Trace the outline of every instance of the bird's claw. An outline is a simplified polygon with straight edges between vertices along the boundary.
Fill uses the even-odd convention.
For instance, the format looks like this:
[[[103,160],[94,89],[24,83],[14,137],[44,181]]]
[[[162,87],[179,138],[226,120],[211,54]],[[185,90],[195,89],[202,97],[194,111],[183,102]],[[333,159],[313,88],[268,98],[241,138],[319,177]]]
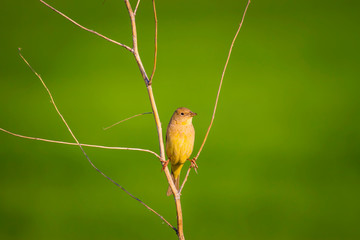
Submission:
[[[163,160],[161,161],[163,164],[162,170],[163,172],[169,163],[169,158],[168,160]]]
[[[190,163],[191,161],[191,166],[189,167],[194,168],[194,169],[197,174],[197,171],[198,167],[196,163],[196,159],[194,157],[193,159],[189,159]]]

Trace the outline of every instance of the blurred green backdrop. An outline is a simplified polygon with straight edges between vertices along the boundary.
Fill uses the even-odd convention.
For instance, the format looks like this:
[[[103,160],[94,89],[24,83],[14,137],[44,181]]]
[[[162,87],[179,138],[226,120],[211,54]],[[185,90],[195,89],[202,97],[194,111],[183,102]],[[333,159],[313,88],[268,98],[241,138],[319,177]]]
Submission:
[[[233,52],[225,78],[216,119],[207,143],[199,159],[199,174],[192,174],[182,194],[186,239],[360,239],[360,184],[359,43],[359,1],[259,1],[253,0]],[[17,54],[17,48],[21,46],[24,55],[45,80],[51,90],[58,105],[80,142],[113,146],[137,147],[158,150],[154,121],[151,115],[141,116],[104,132],[103,127],[138,113],[149,111],[150,107],[145,87],[132,55],[125,50],[78,28],[37,1],[19,0],[0,2],[1,35],[0,54],[0,127],[24,135],[67,141],[73,140],[54,110],[43,87]],[[173,231],[157,217],[97,173],[89,164],[77,147],[21,139],[0,132],[0,239],[8,240],[27,239],[176,239]],[[158,64],[153,86],[164,130],[173,111],[180,106],[186,106],[198,113],[194,123],[197,133],[196,152],[209,124],[220,77],[230,44],[246,4],[246,0],[198,1],[159,1],[157,5],[159,24]],[[167,185],[159,163],[152,155],[146,153],[93,149],[86,149],[93,162],[103,171],[175,224],[175,210],[172,198],[166,197]],[[123,1],[82,0],[70,1],[48,0],[52,5],[84,25],[118,41],[131,45],[129,20]],[[152,67],[154,26],[151,1],[143,0],[137,14],[140,53],[149,75]]]

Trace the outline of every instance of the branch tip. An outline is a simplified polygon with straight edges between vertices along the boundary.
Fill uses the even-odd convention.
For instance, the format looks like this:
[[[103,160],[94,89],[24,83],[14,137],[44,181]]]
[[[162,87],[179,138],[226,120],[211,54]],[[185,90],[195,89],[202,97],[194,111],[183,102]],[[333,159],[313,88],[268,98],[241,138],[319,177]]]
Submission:
[[[146,112],[144,113],[138,114],[125,119],[118,122],[110,126],[103,128],[103,130],[107,130],[112,127],[120,123],[124,122],[133,118],[147,114],[152,114],[152,112]]]

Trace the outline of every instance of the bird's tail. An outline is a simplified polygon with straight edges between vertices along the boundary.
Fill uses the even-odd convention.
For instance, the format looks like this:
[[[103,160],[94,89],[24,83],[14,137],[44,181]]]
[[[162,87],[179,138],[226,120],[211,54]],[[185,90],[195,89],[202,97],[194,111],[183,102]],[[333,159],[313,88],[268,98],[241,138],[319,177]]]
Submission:
[[[178,175],[176,179],[174,179],[174,175],[175,174],[171,173],[172,179],[174,181],[176,189],[179,191],[180,186],[179,185],[180,176]],[[173,193],[170,186],[169,185],[167,192],[167,196],[169,196],[173,194]]]

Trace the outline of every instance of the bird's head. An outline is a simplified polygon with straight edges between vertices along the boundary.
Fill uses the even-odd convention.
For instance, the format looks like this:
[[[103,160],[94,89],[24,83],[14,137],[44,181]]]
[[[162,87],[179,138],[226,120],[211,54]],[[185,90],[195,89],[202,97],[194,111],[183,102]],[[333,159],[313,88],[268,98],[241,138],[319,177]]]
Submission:
[[[192,122],[192,118],[197,114],[193,112],[190,109],[182,107],[177,109],[176,110],[173,115],[172,118],[173,121],[176,121],[176,124],[180,124],[184,125],[191,124]]]

